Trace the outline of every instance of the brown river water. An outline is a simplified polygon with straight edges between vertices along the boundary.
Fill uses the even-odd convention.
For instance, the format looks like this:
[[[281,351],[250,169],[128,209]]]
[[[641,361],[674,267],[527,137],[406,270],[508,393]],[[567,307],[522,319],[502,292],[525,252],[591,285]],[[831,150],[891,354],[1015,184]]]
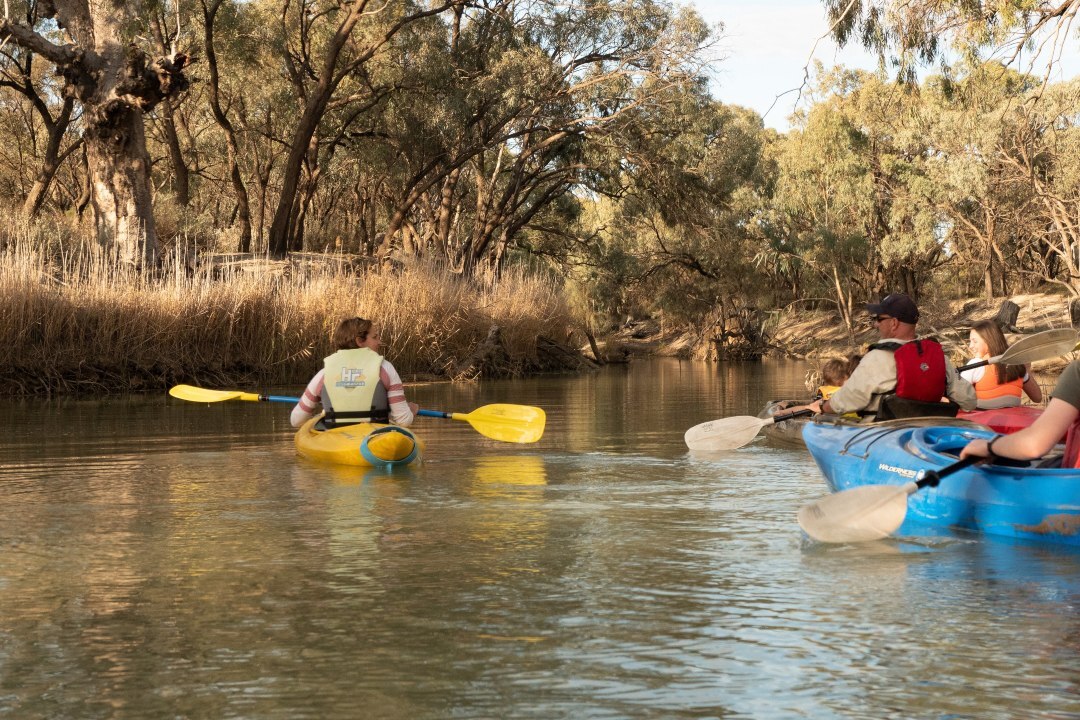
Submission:
[[[422,418],[413,426],[429,446],[422,465],[388,473],[319,466],[294,456],[287,405],[235,401],[203,406],[160,396],[38,402],[0,401],[4,440],[0,454],[0,718],[1080,718],[1080,554],[1068,549],[959,536],[827,546],[809,542],[793,520],[796,509],[826,492],[807,451],[757,442],[710,461],[687,456],[682,431],[707,419],[756,414],[768,399],[802,395],[805,366],[797,362],[726,365],[657,360],[610,368],[595,376],[409,387],[420,407],[461,413],[494,401],[538,405],[548,412],[547,432],[538,444],[518,446],[487,440],[463,422]]]

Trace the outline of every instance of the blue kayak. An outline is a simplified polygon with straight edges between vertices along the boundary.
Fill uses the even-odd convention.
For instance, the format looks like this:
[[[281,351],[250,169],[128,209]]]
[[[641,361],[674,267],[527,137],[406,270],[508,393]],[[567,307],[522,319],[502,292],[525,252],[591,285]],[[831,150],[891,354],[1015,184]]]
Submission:
[[[939,487],[920,489],[909,497],[907,514],[897,535],[925,535],[932,529],[962,530],[1031,540],[1080,545],[1080,469],[1036,467],[1034,462],[1018,468],[984,463],[960,470],[941,480]],[[802,437],[833,492],[869,485],[903,485],[915,479],[919,470],[939,469],[956,462],[960,449],[972,439],[993,437],[993,431],[973,427],[933,425],[920,427],[893,423],[864,426],[853,426],[817,420],[806,424]]]

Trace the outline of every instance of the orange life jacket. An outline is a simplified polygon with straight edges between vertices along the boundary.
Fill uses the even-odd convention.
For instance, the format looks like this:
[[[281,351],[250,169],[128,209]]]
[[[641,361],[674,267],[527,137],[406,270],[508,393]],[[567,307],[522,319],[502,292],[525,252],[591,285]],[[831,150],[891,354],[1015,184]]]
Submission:
[[[989,400],[1004,397],[1014,397],[1022,400],[1023,386],[1023,377],[1004,383],[999,383],[997,368],[992,365],[984,368],[982,376],[974,385],[978,400]]]

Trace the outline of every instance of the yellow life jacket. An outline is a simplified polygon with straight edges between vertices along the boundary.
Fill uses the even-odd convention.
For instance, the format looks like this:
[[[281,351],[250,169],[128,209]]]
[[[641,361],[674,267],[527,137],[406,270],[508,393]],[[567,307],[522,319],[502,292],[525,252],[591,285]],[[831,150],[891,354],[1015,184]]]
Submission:
[[[836,391],[840,389],[840,386],[827,385],[823,385],[818,387],[818,392],[820,396],[823,400],[828,400]]]
[[[377,422],[384,423],[389,421],[389,407],[385,391],[380,382],[381,355],[369,348],[356,348],[338,351],[324,360],[324,384],[323,393],[324,421],[328,427],[360,422]]]

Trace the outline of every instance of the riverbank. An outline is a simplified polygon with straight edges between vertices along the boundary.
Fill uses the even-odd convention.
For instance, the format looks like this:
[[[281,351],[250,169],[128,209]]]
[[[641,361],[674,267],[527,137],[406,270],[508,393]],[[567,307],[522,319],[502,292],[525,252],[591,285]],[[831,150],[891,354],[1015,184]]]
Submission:
[[[955,363],[964,361],[969,329],[978,321],[995,317],[1006,299],[1020,308],[1013,331],[1005,334],[1012,342],[1022,336],[1050,329],[1071,327],[1068,296],[1049,293],[1033,293],[993,299],[965,299],[924,303],[918,330],[921,336],[934,336],[941,342]],[[850,333],[835,310],[790,309],[772,314],[766,322],[762,339],[763,361],[786,358],[807,360],[815,368],[830,358],[864,352],[867,345],[878,339],[876,331],[866,323],[866,313],[856,313],[857,324]],[[660,324],[649,320],[629,321],[598,344],[608,360],[628,361],[634,357],[655,355],[714,360],[718,357],[714,336],[700,331],[684,332],[664,331]],[[1073,357],[1068,356],[1032,363],[1037,378],[1046,391],[1052,388],[1060,371]]]
[[[154,276],[133,272],[85,251],[49,255],[31,248],[8,248],[0,257],[0,394],[10,396],[158,391],[179,383],[247,389],[305,383],[332,351],[328,339],[341,318],[358,315],[372,319],[380,328],[385,353],[406,381],[463,380],[579,370],[591,363],[559,342],[576,320],[552,280],[510,273],[492,285],[473,283],[428,263],[369,270],[329,258],[297,256],[288,261],[227,264],[205,262],[195,267],[178,258]]]
[[[238,256],[201,259],[197,265],[179,256],[153,276],[118,267],[87,250],[45,251],[9,246],[0,256],[0,395],[94,394],[159,391],[179,383],[247,389],[304,384],[330,351],[329,335],[342,317],[358,315],[373,319],[382,331],[385,352],[407,382],[452,381],[590,371],[601,362],[627,362],[640,355],[675,356],[700,360],[802,358],[816,366],[828,358],[862,351],[877,333],[863,322],[849,332],[836,312],[826,310],[744,311],[733,327],[676,328],[657,320],[629,320],[595,344],[584,342],[582,319],[568,306],[556,281],[510,272],[494,284],[474,283],[435,265],[420,262],[376,269],[348,256],[295,254],[287,262]],[[976,321],[996,315],[1004,299],[924,303],[920,334],[938,336],[957,362],[963,359],[968,328]],[[1053,293],[1012,296],[1019,311],[1012,337],[1071,325],[1067,297]],[[1040,382],[1050,387],[1067,358],[1035,364]]]
[[[1068,297],[1060,294],[1038,293],[1017,295],[988,301],[984,299],[966,299],[924,304],[918,329],[920,336],[933,336],[941,342],[955,364],[961,364],[966,358],[968,335],[971,327],[979,321],[994,318],[1006,299],[1020,307],[1016,323],[1005,336],[1012,342],[1024,336],[1050,329],[1071,327]],[[877,340],[877,332],[866,324],[856,325],[854,342],[837,314],[825,312],[806,312],[783,317],[773,338],[772,357],[805,358],[818,368],[827,358],[865,352],[866,345]],[[1046,397],[1053,388],[1062,369],[1073,359],[1071,355],[1032,363],[1032,370]],[[814,379],[808,379],[808,384],[814,384]]]
[[[988,301],[984,299],[965,299],[923,304],[918,329],[919,335],[936,337],[954,357],[961,358],[966,348],[969,329],[978,321],[994,318],[1006,299],[1020,307],[1014,331],[1005,333],[1010,339],[1054,328],[1070,327],[1069,297],[1046,293],[1017,295]],[[825,311],[786,312],[777,317],[776,328],[770,340],[770,356],[812,359],[820,359],[862,351],[867,344],[877,339],[876,330],[867,324],[865,313],[857,313],[854,336],[850,335],[838,314]],[[1046,361],[1046,366],[1063,366],[1067,360]]]

